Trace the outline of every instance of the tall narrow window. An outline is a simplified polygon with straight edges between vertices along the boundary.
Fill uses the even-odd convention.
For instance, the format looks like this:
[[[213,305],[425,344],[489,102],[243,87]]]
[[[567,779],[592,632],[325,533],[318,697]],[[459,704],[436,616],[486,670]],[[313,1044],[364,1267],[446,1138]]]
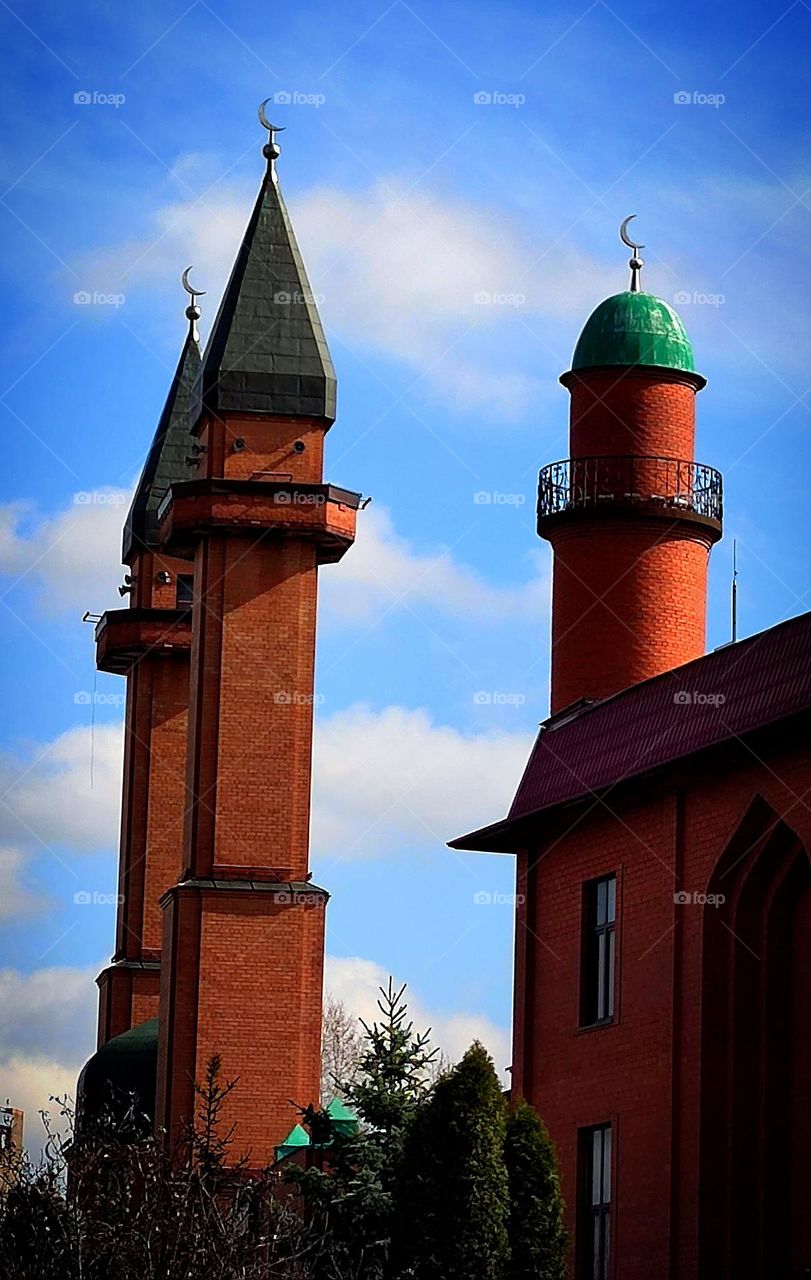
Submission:
[[[584,904],[583,975],[581,1006],[581,1024],[586,1025],[607,1021],[614,1017],[616,890],[616,877],[612,875],[585,884]]]
[[[580,1270],[581,1280],[608,1280],[610,1252],[612,1136],[611,1125],[604,1125],[581,1131],[582,1189],[580,1234],[583,1264]]]
[[[193,575],[181,574],[177,576],[176,585],[176,607],[179,609],[191,608],[193,603],[193,589],[194,579]]]

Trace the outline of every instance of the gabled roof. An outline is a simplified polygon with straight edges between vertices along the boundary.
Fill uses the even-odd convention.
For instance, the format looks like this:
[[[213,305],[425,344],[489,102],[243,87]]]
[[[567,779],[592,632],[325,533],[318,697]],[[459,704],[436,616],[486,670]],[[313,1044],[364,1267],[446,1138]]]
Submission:
[[[310,1145],[310,1138],[308,1133],[298,1122],[280,1145],[275,1147],[275,1156],[277,1161],[281,1161],[289,1155]]]
[[[125,523],[123,541],[123,558],[126,563],[131,552],[141,547],[158,545],[158,508],[172,482],[189,479],[190,473],[186,461],[191,444],[190,433],[194,384],[200,368],[200,348],[191,324],[189,329],[156,431]]]
[[[277,1163],[309,1147],[321,1149],[329,1147],[332,1143],[336,1134],[342,1137],[352,1137],[356,1135],[359,1127],[357,1115],[339,1097],[334,1097],[324,1110],[330,1119],[333,1137],[327,1142],[313,1144],[310,1135],[300,1124],[296,1124],[282,1143],[275,1148],[275,1152]]]
[[[811,707],[811,611],[627,689],[602,701],[559,714],[543,724],[507,818],[449,843],[453,848],[512,852],[521,841],[517,832],[533,816],[586,797],[704,750],[778,722]]]
[[[309,416],[334,420],[336,389],[335,374],[315,302],[275,172],[274,160],[270,161],[207,344],[197,389],[198,412],[204,408],[215,414],[224,411]]]

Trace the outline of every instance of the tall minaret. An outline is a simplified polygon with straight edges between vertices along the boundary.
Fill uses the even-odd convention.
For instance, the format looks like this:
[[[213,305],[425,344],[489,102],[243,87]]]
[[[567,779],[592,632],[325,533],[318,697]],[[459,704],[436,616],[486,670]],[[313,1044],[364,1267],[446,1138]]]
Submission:
[[[539,486],[538,531],[553,547],[552,650],[551,710],[554,714],[580,699],[599,699],[697,657],[704,653],[708,555],[721,533],[722,507],[721,477],[715,470],[694,461],[695,397],[706,381],[695,371],[692,350],[680,318],[667,303],[641,290],[639,248],[627,238],[627,218],[620,234],[632,248],[630,289],[604,300],[588,319],[575,348],[571,370],[560,377],[571,396],[569,458],[542,468]]]
[[[326,891],[309,883],[309,832],[317,578],[319,565],[339,560],[353,541],[359,495],[323,483],[323,440],[335,417],[335,375],[309,284],[278,185],[276,128],[261,115],[269,131],[262,185],[207,345],[197,383],[190,452],[197,459],[196,478],[173,483],[158,512],[162,549],[193,564],[195,588],[190,684],[185,835],[181,875],[161,900],[164,915],[157,1081],[156,1121],[171,1145],[194,1115],[194,1086],[214,1053],[221,1055],[224,1078],[240,1081],[227,1103],[226,1125],[235,1123],[238,1152],[251,1151],[251,1164],[264,1165],[296,1120],[294,1105],[318,1100]]]
[[[122,593],[129,594],[128,608],[105,612],[96,629],[98,669],[125,675],[127,681],[124,770],[119,871],[119,900],[115,951],[112,962],[100,975],[99,1045],[158,1015],[162,926],[159,898],[178,878],[182,860],[191,629],[191,565],[161,550],[156,510],[171,484],[188,476],[189,432],[193,387],[201,365],[196,323],[200,313],[193,299],[187,310],[188,330],[171,386],[125,525],[122,558],[130,571]]]

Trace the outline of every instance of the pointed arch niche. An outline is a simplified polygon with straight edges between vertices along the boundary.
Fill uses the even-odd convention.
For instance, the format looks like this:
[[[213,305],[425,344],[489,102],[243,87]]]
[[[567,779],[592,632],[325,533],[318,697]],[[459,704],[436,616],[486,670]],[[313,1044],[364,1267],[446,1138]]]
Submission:
[[[760,796],[754,800],[715,867],[706,892],[725,896],[721,907],[704,909],[702,962],[700,1168],[699,1172],[701,1277],[732,1280],[803,1276],[811,1265],[811,901],[811,865],[807,851],[794,830]]]

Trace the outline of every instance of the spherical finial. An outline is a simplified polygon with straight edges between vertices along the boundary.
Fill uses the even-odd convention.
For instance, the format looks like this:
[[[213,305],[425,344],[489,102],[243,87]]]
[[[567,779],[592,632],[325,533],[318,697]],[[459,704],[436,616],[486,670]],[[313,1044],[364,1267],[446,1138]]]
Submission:
[[[271,98],[266,98],[260,105],[258,109],[258,118],[263,127],[268,130],[269,138],[263,149],[263,155],[268,161],[272,168],[281,153],[281,149],[274,136],[279,132],[284,131],[284,127],[273,124],[268,118],[265,109]]]
[[[621,224],[619,234],[623,243],[632,249],[632,256],[629,262],[631,271],[630,292],[641,292],[640,274],[644,263],[638,252],[644,245],[635,242],[628,236],[628,225],[637,216],[633,214],[625,218]]]
[[[185,311],[185,316],[189,320],[191,332],[195,340],[199,336],[197,332],[196,323],[201,316],[201,310],[197,303],[197,298],[205,295],[205,291],[197,290],[190,285],[189,280],[189,274],[193,267],[189,266],[182,272],[181,281],[184,289],[190,296],[191,300],[190,304]]]

